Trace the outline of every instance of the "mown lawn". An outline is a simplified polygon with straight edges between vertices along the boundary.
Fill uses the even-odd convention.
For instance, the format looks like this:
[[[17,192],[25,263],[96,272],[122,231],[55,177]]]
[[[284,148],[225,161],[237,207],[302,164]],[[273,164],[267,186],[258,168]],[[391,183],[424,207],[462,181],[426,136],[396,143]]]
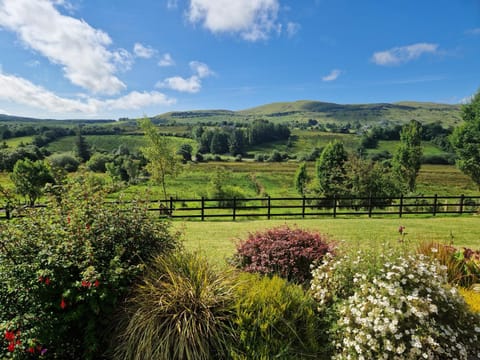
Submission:
[[[453,246],[462,246],[480,249],[480,216],[463,216],[462,217],[398,218],[366,218],[283,220],[262,220],[233,222],[229,221],[211,221],[207,222],[193,221],[173,221],[173,228],[183,234],[184,243],[187,249],[204,252],[214,263],[221,264],[234,253],[236,242],[247,237],[248,233],[284,225],[297,226],[303,229],[308,229],[327,234],[340,243],[343,248],[351,250],[362,248],[377,248],[381,250],[404,244],[411,249],[423,241],[435,241],[445,243],[453,242]],[[399,243],[400,235],[397,229],[404,225],[406,234],[403,243]]]

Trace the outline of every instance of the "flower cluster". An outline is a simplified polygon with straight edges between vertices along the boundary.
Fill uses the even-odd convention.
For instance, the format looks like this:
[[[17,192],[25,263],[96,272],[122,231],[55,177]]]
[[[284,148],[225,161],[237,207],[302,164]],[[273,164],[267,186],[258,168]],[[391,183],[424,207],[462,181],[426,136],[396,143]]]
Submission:
[[[447,285],[444,270],[438,264],[421,255],[400,257],[392,261],[385,261],[381,267],[369,273],[351,271],[356,268],[351,266],[355,261],[348,260],[349,266],[344,266],[345,258],[332,259],[315,270],[311,286],[313,293],[319,304],[319,310],[324,313],[329,309],[335,309],[336,321],[330,330],[335,348],[334,359],[437,359],[452,358],[465,359],[480,354],[480,318],[467,310],[465,303],[456,290]],[[337,283],[340,279],[347,283],[349,287],[343,287]],[[361,262],[361,256],[355,260]]]

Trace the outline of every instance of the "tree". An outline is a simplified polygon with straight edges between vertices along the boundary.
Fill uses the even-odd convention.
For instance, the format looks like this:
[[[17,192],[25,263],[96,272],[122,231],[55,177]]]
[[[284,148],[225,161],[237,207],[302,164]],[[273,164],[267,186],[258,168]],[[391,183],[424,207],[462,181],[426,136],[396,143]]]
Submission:
[[[336,141],[330,143],[325,147],[316,163],[316,173],[319,185],[320,191],[325,196],[330,197],[344,194],[347,178],[345,165],[348,159],[348,155],[342,143],[336,140]]]
[[[473,98],[471,102],[462,108],[462,116],[464,123],[457,127],[454,131],[450,139],[453,147],[457,156],[457,160],[456,163],[460,170],[469,176],[476,184],[480,188],[480,89]]]
[[[147,145],[142,148],[142,151],[145,157],[148,161],[146,168],[151,175],[153,180],[162,186],[165,201],[167,199],[166,180],[168,176],[176,176],[179,170],[178,165],[178,160],[176,156],[175,147],[172,141],[160,133],[150,119],[146,118],[139,121],[139,125],[146,137]]]
[[[295,188],[300,195],[304,196],[307,188],[307,185],[309,181],[309,177],[307,171],[306,163],[304,162],[300,164],[295,174],[294,183],[295,184]]]
[[[35,161],[32,161],[28,159],[18,160],[14,167],[11,175],[11,179],[15,186],[17,193],[26,197],[30,206],[34,206],[36,200],[41,196],[44,186],[48,183],[54,183],[54,180],[49,168],[44,161],[39,160]]]
[[[396,151],[392,160],[393,172],[403,188],[411,192],[415,190],[416,180],[421,164],[422,152],[421,140],[422,126],[417,120],[411,120],[409,123],[403,126],[400,135],[400,144]]]
[[[89,159],[91,155],[90,148],[84,136],[83,135],[80,127],[78,127],[76,135],[75,146],[75,151],[76,155],[80,160],[83,163],[89,160]]]
[[[177,151],[177,154],[181,156],[182,156],[184,162],[191,161],[192,157],[192,153],[193,149],[191,145],[187,143],[183,143]]]

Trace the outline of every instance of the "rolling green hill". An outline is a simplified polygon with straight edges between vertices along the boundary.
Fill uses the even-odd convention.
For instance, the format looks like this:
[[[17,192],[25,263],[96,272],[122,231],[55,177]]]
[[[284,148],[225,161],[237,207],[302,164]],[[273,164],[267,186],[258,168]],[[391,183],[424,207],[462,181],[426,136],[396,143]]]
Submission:
[[[340,104],[316,101],[299,100],[301,101],[272,103],[240,111],[218,110],[205,110],[177,112],[171,112],[155,116],[153,120],[159,123],[213,123],[239,121],[246,121],[258,118],[263,118],[280,122],[307,122],[312,119],[320,123],[332,123],[332,122],[369,124],[387,122],[395,124],[401,124],[414,119],[424,123],[429,123],[439,121],[446,127],[453,126],[461,122],[461,105],[414,102],[363,104]]]

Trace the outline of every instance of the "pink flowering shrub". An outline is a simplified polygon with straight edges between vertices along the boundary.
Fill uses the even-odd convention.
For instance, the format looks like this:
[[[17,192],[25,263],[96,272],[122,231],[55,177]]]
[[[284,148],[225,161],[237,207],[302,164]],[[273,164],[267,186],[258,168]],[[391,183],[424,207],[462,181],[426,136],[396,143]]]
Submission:
[[[150,220],[144,205],[140,202],[120,206],[105,203],[105,193],[91,184],[89,178],[78,178],[58,192],[45,209],[36,209],[22,217],[0,224],[0,358],[26,359],[35,358],[75,359],[99,359],[107,347],[110,322],[113,314],[144,270],[147,262],[156,254],[168,251],[176,246],[176,237],[170,234],[168,223]]]
[[[319,263],[327,253],[333,252],[335,246],[334,242],[326,236],[316,232],[312,232],[296,228],[291,228],[287,226],[284,226],[249,234],[248,238],[238,244],[236,253],[234,256],[234,262],[237,266],[245,271],[271,275],[275,274],[288,280],[300,283],[305,283],[311,279],[311,265],[314,263]]]

